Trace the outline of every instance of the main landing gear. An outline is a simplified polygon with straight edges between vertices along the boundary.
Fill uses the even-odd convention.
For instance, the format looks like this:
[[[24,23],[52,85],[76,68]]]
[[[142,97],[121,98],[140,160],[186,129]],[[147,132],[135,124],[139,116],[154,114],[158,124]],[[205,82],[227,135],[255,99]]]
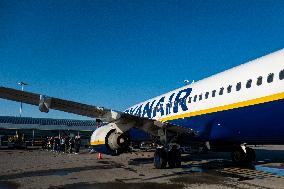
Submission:
[[[154,156],[154,164],[155,168],[159,169],[163,169],[166,168],[167,164],[168,164],[170,168],[176,168],[181,167],[181,154],[180,150],[177,145],[176,147],[175,145],[168,150],[163,147],[159,148],[156,149]]]
[[[243,164],[241,165],[247,164],[245,165],[252,164],[256,159],[256,155],[254,149],[253,149],[249,147],[245,147],[244,145],[240,145],[242,146],[236,147],[234,148],[231,154],[232,161],[237,164]]]
[[[154,156],[154,164],[155,168],[159,169],[163,169],[167,167],[167,165],[171,168],[177,168],[181,167],[181,155],[180,146],[178,142],[178,137],[176,133],[172,133],[168,131],[165,129],[159,129],[158,132],[159,138],[159,142],[161,146],[156,149]]]

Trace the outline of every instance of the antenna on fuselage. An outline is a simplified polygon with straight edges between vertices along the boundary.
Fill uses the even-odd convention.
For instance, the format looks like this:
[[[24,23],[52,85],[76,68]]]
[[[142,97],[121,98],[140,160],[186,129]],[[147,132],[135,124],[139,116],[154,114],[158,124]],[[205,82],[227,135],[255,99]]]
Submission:
[[[185,85],[192,84],[196,81],[192,80],[191,84],[189,80],[184,80]]]

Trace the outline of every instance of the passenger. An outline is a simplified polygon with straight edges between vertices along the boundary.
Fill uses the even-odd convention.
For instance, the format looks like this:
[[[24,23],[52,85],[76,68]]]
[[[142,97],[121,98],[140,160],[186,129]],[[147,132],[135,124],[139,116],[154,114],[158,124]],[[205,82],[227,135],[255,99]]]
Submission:
[[[61,137],[60,144],[60,151],[64,152],[65,146],[65,138],[63,137]]]
[[[48,150],[51,150],[51,137],[48,137]]]
[[[47,137],[45,137],[42,141],[42,148],[44,151],[47,147]]]
[[[76,136],[75,141],[75,146],[74,144],[75,150],[75,154],[78,154],[80,149],[81,141],[80,140],[80,136]]]
[[[50,137],[47,137],[47,150],[50,150],[51,148],[51,146]]]
[[[58,136],[56,136],[55,139],[54,144],[55,142],[55,146],[54,150],[57,152],[59,152],[60,148],[60,140]]]
[[[54,137],[50,137],[50,148],[53,152],[54,144]]]
[[[73,153],[74,143],[74,139],[75,138],[71,137],[69,139],[69,153]]]
[[[69,147],[69,136],[66,136],[65,139],[65,147],[64,152],[67,153],[68,153]]]
[[[56,136],[52,139],[54,139],[53,146],[53,151],[56,151]]]

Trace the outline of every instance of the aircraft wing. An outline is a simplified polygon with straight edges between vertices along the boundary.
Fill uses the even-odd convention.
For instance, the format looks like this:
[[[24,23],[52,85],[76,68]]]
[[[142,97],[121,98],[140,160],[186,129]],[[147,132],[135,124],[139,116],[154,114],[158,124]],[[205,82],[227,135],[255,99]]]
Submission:
[[[194,134],[193,130],[169,123],[155,120],[143,117],[135,116],[127,113],[116,111],[109,109],[92,105],[89,105],[62,99],[51,97],[34,93],[18,90],[4,87],[0,87],[0,98],[20,102],[37,106],[39,106],[39,110],[47,113],[51,109],[62,111],[89,117],[101,119],[107,122],[115,122],[121,124],[127,124],[131,123],[131,127],[139,128],[153,135],[158,136],[158,129],[165,128],[170,131],[180,134]]]
[[[111,110],[91,105],[65,100],[57,98],[49,97],[47,96],[34,93],[23,91],[13,89],[4,87],[0,87],[0,98],[1,98],[14,101],[22,102],[28,104],[39,106],[40,111],[44,112],[48,112],[50,108],[51,109],[67,112],[89,117],[95,118],[99,118],[103,116],[105,114]]]

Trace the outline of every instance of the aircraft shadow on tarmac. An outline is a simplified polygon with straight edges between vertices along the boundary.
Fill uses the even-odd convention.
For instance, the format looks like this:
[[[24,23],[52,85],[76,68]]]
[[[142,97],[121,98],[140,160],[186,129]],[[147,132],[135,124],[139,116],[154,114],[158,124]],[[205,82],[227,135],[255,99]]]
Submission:
[[[230,153],[217,153],[211,152],[199,154],[185,154],[181,157],[183,162],[181,168],[177,169],[168,169],[171,171],[164,174],[149,178],[141,179],[144,181],[150,182],[157,179],[164,178],[170,178],[171,180],[173,176],[179,175],[183,177],[173,178],[173,181],[178,182],[176,181],[182,180],[182,182],[189,182],[187,180],[198,179],[195,181],[202,182],[204,176],[207,183],[211,178],[212,182],[217,179],[229,177],[236,178],[240,181],[245,180],[251,180],[256,178],[260,179],[265,178],[277,177],[278,178],[284,179],[284,165],[283,163],[284,151],[278,150],[256,149],[257,159],[255,163],[251,165],[237,165],[232,162],[230,157]],[[136,166],[148,164],[153,164],[153,158],[150,157],[146,158],[137,158],[131,159],[128,163]],[[193,173],[196,175],[190,179],[187,177]],[[222,176],[221,178],[217,177],[217,175]],[[273,167],[277,164],[277,168]],[[201,174],[201,177],[197,176]]]
[[[210,152],[203,154],[186,154],[182,156],[183,163],[181,168],[177,169],[169,169],[169,172],[161,173],[161,175],[155,176],[151,178],[142,178],[146,175],[140,175],[142,176],[136,179],[146,181],[154,181],[155,179],[164,178],[170,177],[178,175],[185,176],[190,175],[190,173],[194,173],[203,174],[200,178],[203,178],[204,174],[210,177],[214,175],[219,173],[224,176],[235,177],[242,179],[251,179],[259,177],[259,173],[255,167],[270,164],[277,164],[280,169],[284,170],[283,158],[284,156],[284,151],[278,150],[256,149],[257,158],[255,165],[243,167],[244,166],[238,166],[233,163],[230,158],[230,153],[218,153]],[[67,168],[53,169],[30,171],[19,173],[12,173],[0,176],[0,182],[3,181],[13,179],[29,177],[55,175],[62,176],[66,175],[70,173],[97,169],[108,170],[106,169],[121,168],[133,172],[137,172],[133,166],[147,165],[148,164],[152,166],[153,162],[153,156],[146,156],[148,157],[130,158],[127,165],[122,164],[107,160],[98,161],[98,165]],[[260,175],[265,177],[270,175]],[[209,174],[213,172],[215,174]],[[228,170],[224,172],[223,170]],[[212,180],[216,179],[214,177]],[[284,174],[282,177],[284,178]]]
[[[184,154],[182,157],[182,167],[180,168],[187,169],[194,167],[200,167],[200,169],[195,169],[196,172],[203,172],[214,169],[222,169],[226,168],[235,167],[250,169],[254,170],[255,169],[255,165],[260,165],[270,163],[275,163],[280,164],[280,168],[284,168],[284,161],[283,163],[284,151],[282,150],[275,150],[259,149],[255,149],[257,157],[256,162],[252,165],[238,165],[234,164],[231,160],[230,153],[217,152],[213,152],[190,154]],[[141,158],[133,158],[128,161],[128,164],[137,166],[145,164],[153,164],[153,157],[145,157]]]

